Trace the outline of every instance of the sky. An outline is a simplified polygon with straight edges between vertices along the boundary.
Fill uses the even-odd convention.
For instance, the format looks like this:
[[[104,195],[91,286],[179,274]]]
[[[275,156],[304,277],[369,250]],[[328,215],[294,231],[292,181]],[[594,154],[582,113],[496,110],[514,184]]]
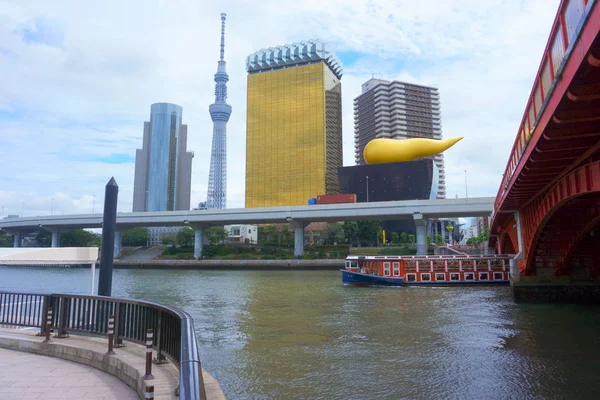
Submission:
[[[27,216],[101,212],[105,185],[113,175],[119,185],[119,212],[132,211],[135,150],[142,147],[143,122],[149,119],[151,103],[168,102],[183,106],[183,123],[188,124],[188,149],[194,152],[191,205],[206,200],[212,131],[208,107],[214,100],[214,75],[219,55],[220,12],[227,13],[225,60],[229,77],[227,102],[234,108],[228,126],[228,208],[244,207],[246,92],[245,58],[259,49],[310,39],[322,39],[344,63],[342,82],[344,165],[354,165],[352,100],[361,93],[361,84],[372,77],[435,86],[440,92],[443,137],[465,137],[445,154],[447,197],[495,196],[546,44],[559,0],[439,0],[433,3],[410,0],[264,0],[259,2],[190,0],[106,0],[99,2],[60,0],[0,0],[0,216],[15,214]]]

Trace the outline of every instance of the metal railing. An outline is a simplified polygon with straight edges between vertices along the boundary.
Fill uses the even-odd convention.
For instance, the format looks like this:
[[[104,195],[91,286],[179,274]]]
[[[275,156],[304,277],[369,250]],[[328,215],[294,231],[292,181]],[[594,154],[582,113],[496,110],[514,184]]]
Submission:
[[[108,336],[108,316],[114,314],[114,339],[116,348],[125,340],[141,344],[146,344],[146,333],[148,329],[153,329],[155,336],[153,347],[156,352],[156,358],[159,363],[169,359],[178,367],[180,375],[179,394],[180,399],[205,399],[205,393],[198,347],[194,331],[193,319],[185,312],[176,308],[145,301],[123,298],[70,294],[48,294],[0,292],[0,325],[32,327],[40,328],[40,335],[47,335],[46,317],[51,309],[51,325],[57,337],[66,337],[69,332]]]

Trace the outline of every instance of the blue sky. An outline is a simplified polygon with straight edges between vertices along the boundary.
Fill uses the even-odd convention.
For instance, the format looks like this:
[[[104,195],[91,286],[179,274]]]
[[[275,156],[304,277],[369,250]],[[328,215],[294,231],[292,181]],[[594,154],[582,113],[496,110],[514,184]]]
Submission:
[[[257,2],[182,2],[175,8],[160,0],[85,2],[0,0],[0,114],[0,154],[4,167],[0,172],[0,202],[5,214],[19,214],[24,201],[25,215],[49,214],[53,198],[55,213],[91,212],[94,195],[97,204],[102,201],[105,184],[113,175],[120,186],[119,211],[131,211],[135,149],[141,147],[143,122],[148,119],[152,102],[171,102],[183,106],[183,120],[188,126],[188,148],[194,151],[192,205],[206,199],[212,124],[207,110],[214,97],[214,80],[219,52],[220,12],[227,12],[226,51],[227,70],[230,76],[228,101],[234,109],[228,128],[228,207],[244,206],[246,56],[258,49],[313,38],[324,40],[343,62],[344,165],[354,164],[352,100],[360,94],[360,85],[372,76],[436,86],[440,91],[444,137],[465,136],[464,140],[445,153],[448,197],[464,194],[464,170],[468,170],[469,196],[490,196],[496,193],[559,1],[555,0],[440,0],[435,6],[410,0],[354,0],[310,0],[300,3],[286,0]]]

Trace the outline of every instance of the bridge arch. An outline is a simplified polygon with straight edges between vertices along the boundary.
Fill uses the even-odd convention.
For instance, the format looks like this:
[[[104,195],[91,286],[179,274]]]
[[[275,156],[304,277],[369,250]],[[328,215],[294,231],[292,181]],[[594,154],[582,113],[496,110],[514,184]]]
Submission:
[[[513,215],[501,228],[498,235],[498,254],[516,254],[519,252],[518,239],[518,235],[516,225],[517,223]]]
[[[524,259],[520,263],[520,273],[524,275],[534,274],[537,268],[552,268],[555,275],[570,275],[571,260],[577,253],[578,246],[596,226],[600,220],[600,161],[595,161],[579,168],[562,178],[547,191],[545,195],[538,200],[531,203],[522,211],[521,219],[523,223],[523,236],[524,246],[526,250]]]

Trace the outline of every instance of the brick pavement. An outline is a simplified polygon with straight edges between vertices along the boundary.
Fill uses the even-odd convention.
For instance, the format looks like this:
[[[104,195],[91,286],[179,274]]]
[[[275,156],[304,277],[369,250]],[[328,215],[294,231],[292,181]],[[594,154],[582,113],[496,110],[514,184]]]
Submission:
[[[54,399],[117,400],[138,399],[137,393],[117,378],[92,367],[56,358],[0,348],[0,399],[39,399],[50,400]]]

